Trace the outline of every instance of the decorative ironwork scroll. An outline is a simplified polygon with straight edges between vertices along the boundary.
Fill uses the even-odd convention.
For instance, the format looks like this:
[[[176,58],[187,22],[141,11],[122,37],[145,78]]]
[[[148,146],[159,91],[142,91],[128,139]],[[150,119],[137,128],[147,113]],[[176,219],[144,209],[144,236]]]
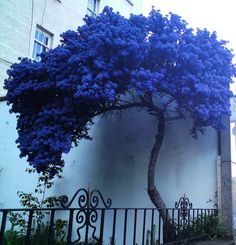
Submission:
[[[72,243],[75,243],[81,241],[81,231],[84,227],[85,229],[85,244],[88,244],[89,239],[88,237],[89,229],[92,230],[92,239],[96,240],[98,243],[99,239],[95,236],[96,231],[96,227],[95,223],[97,222],[99,217],[97,208],[111,208],[112,201],[109,197],[106,201],[103,197],[100,191],[96,189],[91,191],[90,191],[89,187],[86,191],[85,187],[77,190],[69,202],[69,200],[68,196],[63,196],[61,202],[61,206],[64,208],[71,208],[74,202],[78,205],[75,210],[77,213],[75,217],[75,219],[78,225],[77,232],[78,239]],[[103,207],[100,207],[100,202],[102,206]]]
[[[184,231],[186,230],[188,225],[190,221],[190,214],[189,216],[190,211],[188,210],[192,209],[192,204],[189,199],[184,193],[183,197],[180,198],[178,202],[175,203],[175,208],[179,210],[178,215],[179,223],[180,227],[178,227]]]

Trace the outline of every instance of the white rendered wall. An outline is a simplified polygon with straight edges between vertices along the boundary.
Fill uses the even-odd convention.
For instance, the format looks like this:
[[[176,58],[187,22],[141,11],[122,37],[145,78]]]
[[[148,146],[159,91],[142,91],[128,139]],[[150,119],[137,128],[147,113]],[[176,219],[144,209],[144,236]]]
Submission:
[[[113,198],[113,207],[152,207],[146,192],[147,186],[146,182],[147,165],[150,154],[150,150],[154,141],[155,123],[154,119],[145,113],[137,114],[128,112],[124,114],[106,118],[97,118],[91,132],[94,141],[83,141],[65,157],[66,165],[64,171],[64,178],[56,182],[52,194],[65,194],[72,196],[78,188],[90,186],[100,189],[105,196]],[[208,129],[205,135],[200,135],[198,140],[192,139],[189,133],[190,122],[182,120],[167,123],[166,135],[157,166],[156,177],[156,183],[168,207],[173,207],[178,198],[185,193],[193,203],[195,207],[211,207],[215,203],[206,203],[210,199],[214,199],[216,188],[216,177],[217,135],[213,129]],[[15,129],[15,116],[7,114],[8,108],[4,103],[0,103],[0,146],[0,185],[0,202],[2,207],[17,206],[16,191],[21,190],[26,192],[34,190],[36,182],[36,175],[30,175],[24,172],[27,164],[25,159],[18,159],[19,151],[14,143],[17,137],[17,133]]]
[[[10,64],[16,62],[18,57],[32,57],[33,48],[36,25],[40,25],[41,26],[53,34],[53,43],[52,47],[56,47],[60,42],[60,34],[68,30],[76,30],[78,26],[83,24],[83,17],[85,16],[87,9],[87,0],[62,0],[61,3],[56,0],[10,0],[0,0],[0,26],[1,30],[0,37],[0,96],[6,95],[3,89],[3,82],[6,77],[6,71]],[[130,5],[127,0],[100,0],[99,13],[107,5],[111,6],[116,11],[120,11],[121,14],[128,17],[130,13],[140,14],[142,10],[142,1],[138,0],[134,1],[134,6]]]
[[[23,0],[5,0],[0,2],[0,26],[1,30],[0,37],[0,96],[4,96],[6,92],[3,89],[4,80],[7,76],[6,71],[9,67],[11,63],[17,62],[17,57],[32,57],[35,29],[38,24],[53,34],[53,41],[52,48],[57,46],[60,42],[60,34],[69,29],[76,30],[78,26],[83,24],[83,18],[87,10],[87,0],[64,0],[60,2],[56,0],[35,1]],[[0,102],[0,208],[15,207],[20,205],[15,193],[19,190],[28,191],[33,191],[36,185],[36,175],[30,175],[25,172],[25,168],[28,166],[25,159],[19,159],[19,151],[16,146],[15,141],[17,139],[16,124],[16,120],[15,115],[10,115],[8,111],[10,107],[7,107],[6,102]],[[107,1],[109,0],[100,0],[99,12],[105,5],[109,5],[117,11],[119,10],[123,15],[128,16],[131,12],[140,14],[142,1],[138,1],[132,6],[125,0]]]
[[[109,118],[98,118],[95,125],[92,129],[91,134],[94,138],[93,141],[85,141],[79,144],[79,146],[71,150],[69,154],[65,156],[66,165],[64,171],[64,178],[56,182],[55,189],[56,193],[67,194],[72,195],[79,187],[86,187],[90,184],[94,188],[98,188],[108,197],[112,197],[114,207],[153,207],[146,193],[147,183],[147,166],[152,144],[154,143],[155,123],[154,119],[145,113],[136,114],[127,112],[121,116],[116,116]],[[217,133],[212,129],[207,130],[206,135],[199,135],[199,140],[193,140],[189,133],[190,123],[181,119],[180,121],[170,122],[167,125],[166,134],[157,167],[156,176],[156,184],[168,207],[174,207],[174,203],[185,193],[193,203],[194,207],[212,207],[214,203],[206,203],[210,199],[214,199],[216,188],[216,168],[217,146]]]
[[[148,115],[141,113],[137,115],[128,112],[124,115],[110,118],[96,118],[96,124],[91,131],[94,140],[81,142],[79,146],[65,156],[66,165],[64,171],[64,179],[57,181],[53,193],[72,195],[79,187],[87,187],[89,183],[95,188],[99,189],[107,196],[113,198],[113,206],[119,207],[124,206],[141,207],[152,206],[146,191],[147,186],[146,181],[147,165],[152,145],[154,141],[155,127],[155,121]],[[189,133],[190,124],[186,121],[168,122],[167,132],[157,168],[156,177],[157,185],[168,207],[172,207],[179,197],[185,193],[193,203],[195,207],[208,207],[214,205],[206,203],[209,198],[213,199],[216,189],[216,172],[217,140],[216,133],[213,129],[208,130],[205,136],[200,136],[198,141],[192,139]],[[63,0],[61,4],[55,0],[48,0],[45,8],[44,1],[34,1],[33,16],[31,1],[25,0],[7,0],[0,2],[0,24],[1,28],[0,41],[0,57],[12,62],[16,61],[19,56],[32,56],[33,40],[36,24],[41,25],[54,34],[54,47],[60,42],[59,34],[68,29],[76,29],[78,25],[83,24],[82,17],[86,12],[85,0]],[[5,102],[0,102],[0,171],[0,207],[15,207],[19,205],[16,195],[17,190],[33,191],[36,183],[36,175],[29,175],[23,171],[27,166],[26,159],[19,159],[19,151],[16,146],[15,141],[17,137],[15,116],[8,113],[8,108]],[[134,1],[134,8],[125,0],[101,1],[100,10],[107,4],[127,16],[131,12],[141,12],[141,1]],[[5,71],[8,65],[0,60],[0,84],[3,84],[3,80],[6,76]],[[0,85],[0,96],[5,94]],[[32,15],[32,27],[31,20]]]
[[[34,40],[34,36],[37,24],[45,28],[53,34],[53,47],[59,44],[60,39],[59,34],[69,29],[76,29],[78,25],[81,25],[83,16],[82,14],[86,13],[86,5],[82,3],[85,0],[68,0],[61,3],[55,0],[44,1],[14,0],[5,0],[0,2],[0,25],[1,29],[0,40],[0,58],[12,63],[16,62],[18,57],[32,57],[32,53]],[[9,65],[0,59],[0,96],[5,94],[2,88],[4,79],[6,78],[6,70]]]
[[[0,102],[0,208],[19,207],[19,203],[16,192],[19,191],[23,191],[28,192],[33,191],[36,186],[37,176],[35,175],[30,175],[24,171],[28,166],[25,159],[19,159],[19,151],[16,145],[15,141],[17,138],[16,123],[16,119],[14,115],[8,113],[9,108],[6,103]]]
[[[142,9],[142,5],[144,1],[136,0],[132,0],[133,6],[128,2],[130,1],[124,0],[103,0],[101,1],[100,2],[100,10],[102,10],[105,6],[109,6],[113,8],[114,11],[116,11],[120,12],[123,16],[128,17],[129,17],[130,13],[136,14],[140,14]]]

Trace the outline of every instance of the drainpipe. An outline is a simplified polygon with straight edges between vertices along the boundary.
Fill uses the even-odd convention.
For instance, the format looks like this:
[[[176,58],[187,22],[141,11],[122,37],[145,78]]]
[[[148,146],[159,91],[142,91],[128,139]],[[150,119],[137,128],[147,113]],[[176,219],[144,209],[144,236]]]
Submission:
[[[223,130],[221,130],[218,136],[218,148],[219,156],[217,160],[217,168],[218,196],[218,200],[219,210],[224,220],[224,224],[226,228],[230,231],[233,231],[233,224],[232,201],[232,185],[231,164],[232,164],[231,159],[231,138],[230,133],[231,135],[230,124],[230,117],[225,117],[224,119],[223,117],[224,124],[227,125],[227,129]]]

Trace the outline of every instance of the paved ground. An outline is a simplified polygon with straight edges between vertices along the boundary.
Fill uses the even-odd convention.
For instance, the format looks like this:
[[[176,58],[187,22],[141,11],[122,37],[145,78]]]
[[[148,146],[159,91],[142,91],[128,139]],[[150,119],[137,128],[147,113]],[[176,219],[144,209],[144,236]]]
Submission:
[[[215,240],[213,241],[200,241],[192,243],[190,244],[193,245],[234,245],[236,244],[232,241],[231,241]]]

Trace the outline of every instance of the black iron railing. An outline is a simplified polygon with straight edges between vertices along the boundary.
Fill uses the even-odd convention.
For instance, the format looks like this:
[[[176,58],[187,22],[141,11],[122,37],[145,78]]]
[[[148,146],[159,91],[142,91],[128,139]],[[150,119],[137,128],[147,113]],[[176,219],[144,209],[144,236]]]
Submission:
[[[210,226],[217,214],[217,209],[194,209],[189,201],[185,196],[176,204],[175,208],[166,209],[165,211],[169,214],[170,220],[164,222],[159,214],[160,210],[152,208],[111,208],[111,199],[105,200],[99,191],[95,190],[90,192],[85,189],[78,190],[70,201],[65,196],[62,200],[62,208],[21,209],[0,209],[1,216],[0,239],[0,245],[7,244],[7,240],[11,234],[15,235],[15,240],[19,239],[19,243],[14,244],[34,244],[35,238],[39,231],[38,226],[44,227],[44,234],[40,233],[43,240],[42,244],[58,244],[58,238],[62,244],[75,244],[86,245],[90,244],[135,245],[180,244],[180,241],[189,241],[199,238],[204,237],[206,231]],[[22,214],[25,220],[23,228],[19,222],[13,227],[10,221],[10,217],[15,213]],[[44,225],[37,223],[37,216],[40,212],[45,214],[43,221]],[[58,237],[58,220],[64,220],[66,225],[59,228],[59,234],[63,235]],[[170,234],[170,228],[172,233],[171,239],[166,239],[165,234]]]

